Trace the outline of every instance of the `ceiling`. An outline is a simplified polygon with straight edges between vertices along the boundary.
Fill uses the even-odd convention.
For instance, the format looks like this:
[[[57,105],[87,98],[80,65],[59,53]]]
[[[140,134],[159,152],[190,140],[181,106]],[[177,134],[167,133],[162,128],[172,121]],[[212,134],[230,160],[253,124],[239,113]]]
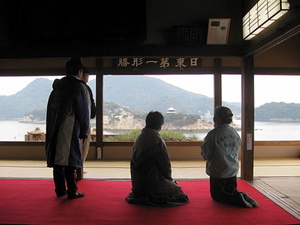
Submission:
[[[63,1],[58,4],[54,1],[43,2],[32,0],[19,0],[17,5],[14,1],[0,1],[0,71],[8,67],[2,63],[10,64],[8,60],[32,59],[36,62],[40,59],[52,59],[51,67],[62,68],[60,62],[71,56],[80,56],[89,61],[106,58],[132,56],[146,56],[150,57],[161,56],[189,56],[223,58],[240,58],[249,55],[253,55],[255,60],[255,66],[262,69],[271,68],[289,69],[291,73],[299,73],[300,63],[300,51],[299,47],[300,39],[300,0],[289,0],[291,8],[285,16],[249,42],[242,39],[242,17],[258,0],[206,0],[202,1],[196,0],[153,0],[149,1],[143,0],[126,2],[114,1],[109,1],[99,7],[92,1],[83,1],[73,0]],[[227,45],[207,45],[206,40],[209,18],[231,18],[228,40]],[[197,45],[179,44],[174,43],[174,28],[179,27],[190,28],[201,28],[201,43]],[[26,65],[18,62],[20,70]]]

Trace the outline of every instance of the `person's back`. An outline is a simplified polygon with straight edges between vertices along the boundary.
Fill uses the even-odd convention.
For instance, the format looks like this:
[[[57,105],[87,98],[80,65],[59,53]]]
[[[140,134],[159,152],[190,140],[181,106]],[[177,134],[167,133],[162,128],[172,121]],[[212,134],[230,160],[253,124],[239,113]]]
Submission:
[[[136,140],[133,147],[133,152],[131,162],[131,171],[132,191],[126,198],[127,203],[139,204],[143,204],[155,206],[177,206],[189,203],[187,195],[182,192],[181,187],[171,178],[171,166],[169,156],[165,142],[159,134],[164,121],[162,114],[158,112],[150,112],[146,118],[146,126]]]
[[[249,208],[254,207],[258,207],[258,203],[246,193],[237,190],[237,174],[239,169],[238,154],[241,141],[237,132],[229,125],[232,121],[233,114],[229,108],[222,106],[215,108],[214,119],[215,128],[208,133],[204,140],[204,142],[201,146],[201,154],[204,160],[206,160],[206,172],[210,177],[210,193],[212,198],[216,201],[237,206],[245,207]]]
[[[241,143],[240,137],[233,127],[227,124],[217,125],[212,131],[211,130],[208,134],[203,145],[202,155],[204,159],[209,161],[206,173],[211,176],[221,178],[225,178],[234,176],[238,173],[239,165],[238,158],[238,154],[240,146],[240,141]],[[213,145],[213,151],[208,147]],[[206,148],[209,151],[205,151]]]
[[[81,123],[80,134],[81,138],[86,138],[86,134],[83,134],[87,128],[87,121],[85,108],[86,102],[84,99],[80,100],[79,93],[82,92],[82,88],[81,84],[77,78],[73,76],[67,76],[59,80],[55,80],[53,84],[53,90],[50,95],[47,108],[46,147],[47,148],[51,143],[51,147],[56,149],[56,153],[61,150],[65,150],[66,143],[71,144],[71,139],[73,130],[73,126],[78,127]],[[49,158],[48,162],[48,166],[53,166],[54,158]],[[72,163],[78,165],[80,165],[79,161]],[[71,149],[71,146],[67,147]]]
[[[131,162],[131,171],[133,187],[133,190],[140,193],[146,193],[167,185],[168,180],[172,182],[171,173],[171,167],[169,157],[169,155],[165,146],[165,143],[157,131],[148,128],[144,128],[139,136],[135,142],[133,148],[133,154]]]
[[[58,198],[67,194],[68,194],[68,199],[73,199],[83,197],[84,193],[78,192],[77,181],[77,169],[82,167],[82,153],[80,143],[80,139],[86,139],[88,132],[90,115],[87,102],[87,91],[84,84],[79,80],[82,75],[82,63],[78,60],[71,60],[66,63],[67,76],[59,80],[55,80],[53,84],[53,90],[50,94],[47,107],[46,130],[46,147],[47,167],[53,167],[53,178],[55,186],[55,192]]]

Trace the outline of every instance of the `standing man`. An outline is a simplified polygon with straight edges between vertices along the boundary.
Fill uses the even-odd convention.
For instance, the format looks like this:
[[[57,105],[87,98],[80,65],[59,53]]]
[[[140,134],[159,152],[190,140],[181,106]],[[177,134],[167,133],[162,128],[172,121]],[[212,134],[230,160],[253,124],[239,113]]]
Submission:
[[[162,114],[156,111],[157,112],[150,112],[146,118],[146,126],[136,140],[133,147],[133,152],[131,162],[131,171],[132,191],[126,198],[127,203],[167,207],[183,205],[189,203],[189,198],[182,190],[180,186],[173,180],[171,173],[171,165],[168,150],[165,142],[159,133],[164,122],[164,118]]]
[[[49,97],[47,108],[46,133],[46,147],[47,167],[53,167],[53,176],[55,187],[55,192],[58,197],[68,194],[68,199],[73,199],[83,197],[84,193],[78,192],[76,181],[78,168],[82,168],[82,151],[80,141],[80,139],[86,139],[88,135],[89,121],[90,117],[87,100],[87,90],[85,86],[81,81],[82,77],[83,69],[82,63],[78,60],[71,60],[66,63],[66,77],[59,80],[55,80],[53,84],[53,90]]]
[[[83,69],[83,73],[82,80],[86,87],[86,88],[88,91],[87,95],[88,107],[90,111],[90,119],[94,119],[96,115],[96,107],[95,102],[93,96],[92,90],[91,89],[87,84],[89,80],[89,72],[87,68],[85,66]],[[91,136],[90,131],[91,133],[91,127],[89,126],[88,134],[88,138],[82,140],[82,144],[83,160],[83,165],[87,157],[89,151]],[[83,171],[83,173],[87,173],[87,171]]]

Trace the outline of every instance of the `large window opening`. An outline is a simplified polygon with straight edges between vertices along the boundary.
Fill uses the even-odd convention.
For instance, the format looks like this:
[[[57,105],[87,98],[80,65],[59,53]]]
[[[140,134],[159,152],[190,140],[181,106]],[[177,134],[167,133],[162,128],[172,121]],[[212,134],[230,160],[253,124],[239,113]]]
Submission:
[[[223,75],[222,76],[222,105],[225,106],[229,107],[232,111],[234,116],[233,117],[233,123],[231,124],[237,131],[241,136],[241,83],[241,75],[235,74],[234,75],[230,74],[225,74]]]
[[[63,76],[39,76],[15,77],[0,77],[0,141],[45,141],[46,123],[46,109],[49,96],[52,90],[52,84],[55,79],[59,79],[63,77]],[[90,76],[90,80],[88,83],[95,94],[95,76]],[[95,126],[95,120],[91,120],[91,126]]]
[[[137,136],[145,125],[145,120],[146,116],[149,111],[159,111],[165,116],[165,123],[162,129],[161,134],[166,141],[200,141],[213,126],[212,122],[213,108],[213,75],[118,75],[104,75],[104,113],[103,117],[104,137],[104,141],[133,141]]]
[[[168,141],[201,141],[213,126],[213,102],[214,94],[213,75],[104,75],[104,96],[103,123],[104,141],[133,141],[145,124],[145,118],[148,112],[154,110],[162,112],[165,117],[165,123],[162,133]],[[52,88],[53,80],[63,76],[34,76],[20,77],[1,77],[0,88],[0,141],[44,141],[43,137],[38,135],[46,132],[45,118],[47,101]],[[300,90],[298,86],[300,82],[300,76],[279,76],[255,75],[255,140],[261,141],[284,140],[299,140],[300,126]],[[239,132],[241,127],[241,75],[224,74],[222,78],[222,104],[231,108],[234,113],[234,124]],[[93,74],[88,83],[92,90],[95,100],[96,98],[96,78]],[[91,120],[92,135],[95,135],[96,119]]]
[[[256,75],[255,78],[255,140],[264,140],[269,141],[273,140],[277,141],[282,140],[288,141],[289,140],[300,140],[300,91],[299,86],[300,80],[300,76],[288,76],[286,75],[282,76]]]

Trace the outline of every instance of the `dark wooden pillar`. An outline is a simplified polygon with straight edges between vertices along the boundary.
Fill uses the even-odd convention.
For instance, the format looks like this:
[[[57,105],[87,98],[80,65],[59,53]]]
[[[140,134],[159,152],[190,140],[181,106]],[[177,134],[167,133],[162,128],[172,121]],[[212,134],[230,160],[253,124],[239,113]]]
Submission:
[[[254,61],[253,56],[248,56],[243,58],[242,71],[242,130],[241,134],[242,138],[241,151],[241,178],[248,181],[253,181],[254,151]]]
[[[222,75],[221,73],[222,61],[220,58],[216,58],[215,60],[214,58],[214,108],[215,108],[222,105],[222,81],[221,77]]]
[[[102,159],[103,157],[103,92],[104,78],[103,74],[97,74],[96,77],[96,105],[97,109],[96,122],[96,141],[97,153],[97,157],[98,159]],[[102,62],[102,60],[97,61],[97,64],[103,63]],[[99,68],[101,65],[97,65]]]

